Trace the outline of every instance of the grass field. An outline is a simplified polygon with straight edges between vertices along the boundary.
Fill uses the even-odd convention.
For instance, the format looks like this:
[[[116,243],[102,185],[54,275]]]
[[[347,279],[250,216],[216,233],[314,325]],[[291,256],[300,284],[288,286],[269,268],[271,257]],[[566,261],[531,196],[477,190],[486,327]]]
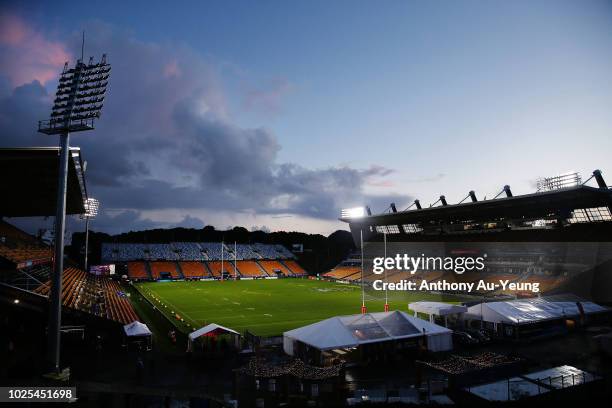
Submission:
[[[279,280],[266,280],[214,281],[150,282],[136,284],[137,289],[163,312],[176,321],[173,315],[178,314],[190,325],[196,329],[210,323],[217,323],[242,332],[247,329],[253,333],[262,336],[279,335],[283,332],[334,316],[360,313],[361,293],[359,286],[303,279],[281,279]],[[408,302],[419,300],[432,300],[454,302],[462,299],[445,294],[443,299],[437,294],[401,292],[390,295],[389,302],[391,311],[397,309],[406,311]],[[366,304],[370,312],[384,311],[384,300],[367,297]],[[177,321],[177,328],[184,332],[190,331],[189,326]]]

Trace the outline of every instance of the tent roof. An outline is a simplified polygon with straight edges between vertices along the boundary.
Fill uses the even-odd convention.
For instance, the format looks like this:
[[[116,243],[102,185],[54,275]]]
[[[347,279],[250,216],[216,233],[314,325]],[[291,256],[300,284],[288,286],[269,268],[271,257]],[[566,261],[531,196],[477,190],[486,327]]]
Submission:
[[[544,298],[531,298],[516,300],[484,303],[482,306],[480,304],[472,306],[468,310],[469,314],[480,315],[482,310],[482,315],[494,316],[497,322],[516,324],[523,324],[546,320],[558,319],[571,316],[576,316],[580,314],[577,302],[581,304],[585,314],[604,312],[610,309],[588,301],[568,300],[552,300]]]
[[[442,316],[451,314],[464,313],[469,309],[465,306],[461,305],[450,304],[441,302],[423,301],[411,303],[410,302],[409,307],[413,311],[430,315],[435,315]]]
[[[212,324],[207,325],[193,332],[188,335],[189,339],[192,340],[205,335],[211,332],[218,330],[222,331],[227,333],[235,334],[239,336],[241,334],[236,331],[214,323],[210,323]]]
[[[130,337],[135,336],[149,336],[153,334],[149,329],[147,325],[142,323],[138,321],[133,322],[123,326],[126,335]]]
[[[450,330],[418,318],[413,317],[402,311],[393,311],[389,312],[372,313],[333,317],[313,324],[289,331],[284,333],[284,336],[294,339],[322,350],[326,350],[338,348],[355,347],[363,344],[408,338],[443,333],[450,333]]]

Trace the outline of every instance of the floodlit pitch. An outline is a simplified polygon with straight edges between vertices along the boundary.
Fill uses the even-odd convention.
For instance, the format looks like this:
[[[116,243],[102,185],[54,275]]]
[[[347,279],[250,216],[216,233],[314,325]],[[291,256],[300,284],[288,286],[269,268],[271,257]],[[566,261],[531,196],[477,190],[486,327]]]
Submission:
[[[265,336],[280,335],[285,331],[313,323],[333,316],[359,313],[361,305],[361,290],[359,286],[304,279],[282,279],[280,280],[259,280],[221,281],[150,282],[136,284],[137,289],[174,322],[179,330],[186,332],[191,330],[189,326],[197,328],[210,323],[217,323],[239,331],[248,330],[256,335]],[[390,293],[389,301],[390,309],[407,310],[407,304],[414,301],[427,300],[457,302],[462,299],[456,296],[425,293],[404,293]],[[365,298],[368,312],[384,312],[384,298]],[[178,320],[176,314],[185,321]]]

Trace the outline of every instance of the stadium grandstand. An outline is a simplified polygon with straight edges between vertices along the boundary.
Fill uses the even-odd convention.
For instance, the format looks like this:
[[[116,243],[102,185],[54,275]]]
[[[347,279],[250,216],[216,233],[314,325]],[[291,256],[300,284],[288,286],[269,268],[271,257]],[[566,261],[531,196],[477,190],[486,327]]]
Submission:
[[[0,153],[0,181],[5,191],[11,191],[11,200],[0,200],[0,215],[11,217],[42,216],[54,215],[55,211],[58,148],[1,148]],[[45,308],[50,290],[50,283],[53,267],[53,249],[40,239],[25,232],[4,220],[0,220],[0,297],[5,298],[17,298],[20,303],[10,302],[14,305]],[[106,276],[95,275],[78,268],[75,262],[67,259],[68,265],[63,269],[61,301],[65,313],[82,313],[111,322],[126,324],[140,319],[119,283]],[[87,193],[80,148],[70,147],[69,166],[67,185],[67,214],[84,214],[84,203],[87,198]],[[22,174],[18,179],[13,175],[17,173]]]
[[[358,247],[363,232],[363,242],[382,242],[384,234],[389,241],[407,242],[412,241],[447,241],[467,242],[471,241],[524,242],[588,242],[605,241],[612,231],[612,191],[607,185],[600,171],[596,169],[590,178],[583,182],[578,174],[572,172],[571,179],[568,175],[545,178],[548,182],[539,184],[539,191],[515,197],[507,184],[494,198],[478,200],[475,192],[471,191],[463,200],[455,204],[448,203],[444,195],[427,207],[423,207],[418,199],[404,211],[398,211],[395,204],[391,203],[387,211],[374,215],[368,207],[344,210],[340,220],[348,224],[355,242]],[[597,182],[595,187],[586,184],[593,179]]]
[[[595,170],[590,178],[584,182],[577,173],[540,179],[537,192],[514,197],[509,186],[505,186],[493,199],[478,200],[473,190],[457,204],[448,203],[443,195],[429,207],[422,207],[418,199],[404,211],[398,211],[394,203],[382,214],[373,214],[368,207],[344,210],[340,220],[348,223],[356,246],[360,247],[362,239],[365,253],[362,279],[360,253],[354,253],[321,277],[329,280],[359,283],[363,281],[369,283],[381,277],[372,273],[372,257],[381,255],[383,241],[403,246],[403,251],[458,257],[467,254],[487,256],[485,269],[458,274],[441,271],[422,271],[416,274],[403,271],[388,270],[386,280],[390,282],[425,280],[435,282],[443,279],[459,282],[477,282],[481,280],[492,282],[506,281],[518,285],[525,283],[538,283],[540,293],[555,292],[571,279],[588,272],[598,264],[612,257],[611,249],[605,243],[612,234],[612,193],[599,170]],[[531,296],[535,295],[499,288],[475,290],[475,293],[490,295],[512,295]],[[593,179],[596,186],[587,185]]]
[[[248,279],[278,277],[297,277],[307,275],[307,271],[298,264],[293,253],[280,244],[242,244],[230,245],[212,242],[174,242],[166,244],[123,243],[102,243],[102,263],[110,264],[126,265],[128,277],[133,280],[188,279],[206,279],[237,278]]]
[[[43,242],[8,223],[0,220],[0,285],[6,288],[20,289],[20,301],[27,305],[28,300],[35,302],[40,298],[45,298],[49,296],[53,260],[52,249],[46,246]],[[132,306],[117,282],[103,276],[97,276],[86,272],[74,266],[64,268],[62,294],[62,305],[66,308],[83,312],[120,323],[126,324],[139,319]]]

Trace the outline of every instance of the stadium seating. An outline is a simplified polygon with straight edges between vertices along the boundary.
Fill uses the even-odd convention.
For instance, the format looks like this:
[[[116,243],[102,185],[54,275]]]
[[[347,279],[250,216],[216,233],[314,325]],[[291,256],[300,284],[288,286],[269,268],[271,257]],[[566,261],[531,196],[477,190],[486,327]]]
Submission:
[[[169,273],[173,279],[179,279],[181,278],[178,272],[176,267],[176,263],[172,262],[160,261],[156,261],[154,262],[150,262],[150,268],[153,279],[160,279],[163,273]]]
[[[219,260],[223,259],[234,260],[234,245],[224,244],[222,249],[222,244],[218,242],[173,242],[168,244],[117,243],[103,243],[101,253],[103,262],[119,262],[149,260],[173,260],[186,261]],[[237,260],[268,259],[295,259],[295,257],[288,249],[281,245],[263,244],[239,244],[235,246]]]
[[[296,261],[292,260],[285,260],[283,263],[290,271],[293,275],[306,275],[307,273]]]
[[[5,222],[0,221],[0,257],[4,258],[13,263],[18,264],[26,262],[38,263],[45,262],[51,262],[53,255],[51,248],[43,244],[34,237]]]
[[[221,278],[221,259],[223,258],[226,273],[233,278],[237,274],[246,277],[276,277],[278,272],[286,276],[302,276],[308,274],[295,260],[295,256],[284,246],[276,244],[245,244],[229,245],[218,242],[174,242],[167,244],[117,243],[102,243],[102,263],[116,263],[127,262],[128,277],[135,280],[160,279],[162,272],[170,272],[172,279]],[[234,261],[239,262],[238,271],[234,270]]]
[[[174,251],[172,246],[168,244],[149,244],[145,250],[148,251],[148,259],[153,260],[179,260],[177,253]]]
[[[177,254],[178,259],[183,260],[193,260],[195,261],[208,260],[208,256],[205,255],[202,251],[202,249],[198,243],[192,242],[174,242],[170,244],[172,248]]]
[[[179,264],[185,278],[189,279],[192,278],[198,278],[211,277],[208,271],[202,262],[192,261],[183,261],[178,263]]]
[[[209,260],[220,260],[222,256],[221,243],[204,243],[198,243],[202,250],[202,252],[206,254]],[[227,247],[224,245],[223,254],[224,259],[228,259],[227,252]]]
[[[36,262],[48,262],[52,261],[52,253],[51,249],[47,248],[9,248],[3,245],[0,245],[0,257],[6,258],[12,262],[17,263],[15,264],[29,261]]]
[[[146,266],[144,262],[128,262],[128,275],[130,279],[134,279],[138,280],[145,279],[150,279],[150,275],[147,271]]]
[[[221,277],[221,267],[222,261],[208,261],[207,264],[210,271],[214,277],[219,278]],[[233,262],[224,261],[223,264],[223,270],[232,277],[236,276],[235,275],[235,271],[234,267]]]
[[[253,251],[259,255],[263,259],[292,259],[294,258],[293,254],[289,251],[282,245],[273,245],[256,243],[251,245]]]
[[[354,277],[358,275],[357,279],[360,279],[360,275],[361,269],[359,266],[350,266],[340,265],[335,268],[329,272],[326,273],[322,276],[335,279],[342,280]]]
[[[276,251],[279,255],[277,258],[282,259],[295,259],[295,255],[284,246],[279,244],[275,244],[274,247]]]
[[[272,260],[260,260],[257,261],[262,268],[271,276],[276,276],[279,272],[286,276],[291,275],[291,272],[283,265],[278,261]]]
[[[62,306],[79,310],[122,323],[126,324],[139,319],[131,304],[122,291],[118,283],[107,278],[87,273],[77,268],[69,267],[64,270],[62,281]],[[34,292],[44,296],[49,296],[50,290],[50,281],[48,281],[38,287]]]
[[[255,261],[237,261],[237,267],[239,272],[241,276],[246,277],[256,277],[269,276]]]

